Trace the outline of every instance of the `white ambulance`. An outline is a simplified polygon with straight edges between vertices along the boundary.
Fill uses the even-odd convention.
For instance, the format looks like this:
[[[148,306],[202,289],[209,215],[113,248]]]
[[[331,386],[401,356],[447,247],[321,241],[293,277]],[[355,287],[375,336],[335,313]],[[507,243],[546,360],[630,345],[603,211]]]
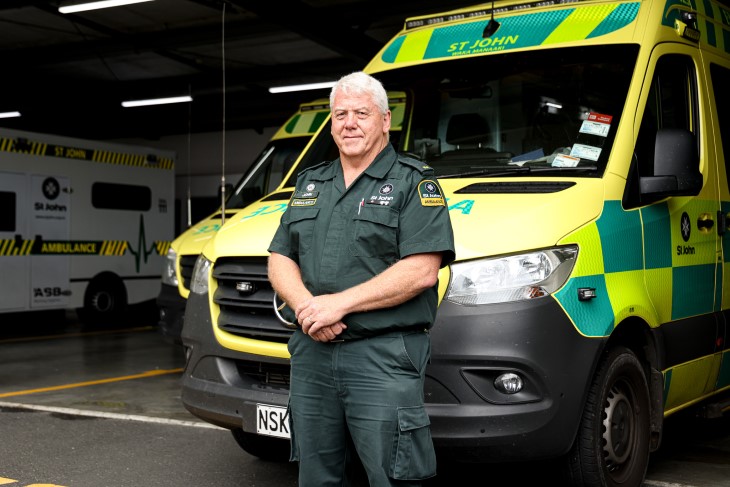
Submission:
[[[114,144],[5,129],[0,129],[0,270],[0,313],[48,310],[78,310],[80,318],[88,323],[100,324],[120,320],[128,306],[154,299],[159,291],[162,263],[174,234],[174,153],[143,147]]]

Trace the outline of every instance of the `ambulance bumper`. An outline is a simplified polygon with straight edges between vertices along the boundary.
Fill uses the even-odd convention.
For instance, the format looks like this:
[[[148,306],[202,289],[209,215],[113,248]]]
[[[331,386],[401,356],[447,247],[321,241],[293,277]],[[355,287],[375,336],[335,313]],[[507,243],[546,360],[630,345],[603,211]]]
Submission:
[[[167,285],[163,283],[156,301],[159,313],[159,317],[158,326],[161,333],[166,340],[173,343],[180,343],[180,336],[183,324],[186,301],[179,293],[178,288],[174,286]]]
[[[181,400],[184,406],[191,414],[209,423],[231,430],[241,428],[248,433],[256,433],[256,422],[257,404],[286,407],[288,402],[289,360],[244,353],[227,349],[218,343],[213,333],[207,296],[190,293],[181,337],[187,358],[182,380]]]
[[[441,454],[457,458],[462,461],[485,462],[554,458],[568,452],[578,427],[587,389],[604,339],[587,338],[579,334],[558,304],[551,297],[533,301],[474,307],[459,306],[445,301],[440,306],[435,325],[432,331],[432,360],[427,369],[425,397],[434,443]],[[501,393],[494,385],[495,378],[506,372],[518,374],[525,381],[523,390],[515,394]]]
[[[554,458],[567,453],[575,437],[588,384],[604,339],[586,338],[579,335],[555,300],[548,298],[530,302],[476,307],[465,307],[443,302],[432,330],[432,359],[426,370],[425,397],[434,443],[440,455],[478,463],[535,460]],[[287,360],[233,351],[219,345],[213,335],[207,296],[190,294],[182,335],[188,359],[182,381],[182,401],[187,410],[204,421],[229,429],[241,428],[255,434],[257,404],[285,407],[288,401],[289,365]],[[526,384],[521,392],[511,395],[502,394],[493,386],[494,379],[502,372],[518,373]]]

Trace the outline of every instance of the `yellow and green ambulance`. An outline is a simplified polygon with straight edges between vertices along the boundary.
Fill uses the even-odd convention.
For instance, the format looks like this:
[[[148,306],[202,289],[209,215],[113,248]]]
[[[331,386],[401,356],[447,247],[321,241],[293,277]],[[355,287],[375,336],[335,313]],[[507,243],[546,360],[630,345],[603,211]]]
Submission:
[[[464,9],[406,20],[404,27],[365,68],[389,89],[405,92],[404,122],[394,147],[434,168],[448,201],[456,242],[456,261],[440,272],[440,299],[424,393],[438,454],[472,462],[502,462],[553,459],[565,466],[565,485],[640,486],[644,478],[650,453],[660,446],[664,418],[703,402],[722,412],[730,385],[730,47],[730,7],[713,0],[541,1],[501,0]],[[286,454],[289,365],[286,344],[292,331],[276,318],[275,295],[267,279],[267,248],[290,197],[296,174],[292,172],[279,190],[235,214],[206,245],[195,265],[182,335],[187,361],[182,383],[182,402],[193,415],[228,429],[247,452],[266,458]],[[298,170],[338,156],[326,123],[299,159]]]
[[[215,234],[226,219],[234,216],[236,212],[269,193],[279,185],[309,141],[329,115],[329,102],[325,97],[313,101],[301,104],[298,109],[276,132],[232,190],[221,208],[202,220],[194,224],[173,240],[167,253],[162,274],[162,284],[156,300],[159,313],[158,329],[166,339],[175,343],[179,342],[183,321],[185,304],[188,296],[190,279],[195,261],[207,241]]]

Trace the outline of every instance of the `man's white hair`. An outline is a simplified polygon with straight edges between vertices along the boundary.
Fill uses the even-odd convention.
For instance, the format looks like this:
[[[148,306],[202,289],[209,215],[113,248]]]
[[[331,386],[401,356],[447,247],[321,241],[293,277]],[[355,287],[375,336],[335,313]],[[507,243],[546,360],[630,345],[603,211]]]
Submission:
[[[339,91],[347,94],[358,95],[366,94],[371,96],[373,101],[380,112],[384,115],[388,110],[388,96],[386,91],[381,82],[372,76],[361,71],[358,71],[344,76],[337,81],[330,93],[330,107],[334,108],[335,94]]]

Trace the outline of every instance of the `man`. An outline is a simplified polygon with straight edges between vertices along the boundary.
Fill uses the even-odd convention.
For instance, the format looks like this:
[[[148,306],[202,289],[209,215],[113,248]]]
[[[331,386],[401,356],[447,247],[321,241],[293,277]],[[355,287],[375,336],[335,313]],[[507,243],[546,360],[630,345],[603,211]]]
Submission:
[[[346,464],[352,453],[347,446],[353,444],[372,486],[416,486],[436,473],[436,463],[423,396],[424,371],[430,355],[429,331],[436,314],[438,271],[454,259],[453,234],[444,198],[431,168],[418,161],[399,156],[389,142],[391,115],[386,91],[377,79],[358,71],[340,79],[331,91],[332,135],[338,147],[340,158],[300,172],[294,193],[270,247],[269,279],[300,325],[287,344],[291,357],[290,417],[291,425],[291,460],[299,462],[299,487],[346,486]]]

